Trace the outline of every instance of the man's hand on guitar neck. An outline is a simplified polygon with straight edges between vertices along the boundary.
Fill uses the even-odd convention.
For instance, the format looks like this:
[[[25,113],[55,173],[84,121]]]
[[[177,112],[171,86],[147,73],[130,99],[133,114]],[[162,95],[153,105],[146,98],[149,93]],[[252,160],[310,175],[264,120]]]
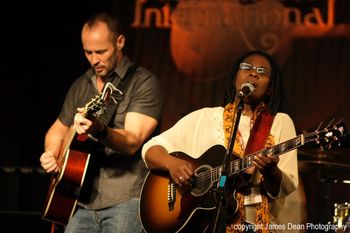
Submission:
[[[88,133],[93,135],[98,133],[102,131],[104,128],[104,126],[98,119],[94,118],[88,119],[84,116],[85,114],[85,109],[83,108],[78,108],[77,111],[79,111],[75,114],[74,119],[74,126],[73,126],[77,133],[80,134]]]

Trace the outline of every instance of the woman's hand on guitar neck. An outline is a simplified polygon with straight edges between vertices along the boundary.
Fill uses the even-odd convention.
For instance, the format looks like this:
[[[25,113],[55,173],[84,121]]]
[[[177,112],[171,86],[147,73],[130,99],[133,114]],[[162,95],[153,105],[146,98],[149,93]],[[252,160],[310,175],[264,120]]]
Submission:
[[[254,160],[253,163],[256,168],[260,170],[261,173],[264,173],[269,172],[277,168],[277,165],[279,161],[279,157],[277,156],[268,155],[266,156],[260,154],[256,156],[254,156]]]
[[[254,161],[253,163],[256,168],[258,168],[264,177],[264,185],[268,193],[272,196],[277,196],[279,192],[282,178],[282,172],[278,167],[277,165],[279,161],[279,157],[268,154],[266,157],[262,155],[259,155],[254,157]]]

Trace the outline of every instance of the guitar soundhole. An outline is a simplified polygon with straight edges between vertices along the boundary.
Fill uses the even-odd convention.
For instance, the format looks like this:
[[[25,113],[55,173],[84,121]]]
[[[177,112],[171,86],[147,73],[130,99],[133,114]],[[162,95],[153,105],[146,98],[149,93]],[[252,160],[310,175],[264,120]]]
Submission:
[[[195,178],[194,178],[192,183],[191,194],[194,196],[201,196],[205,194],[212,186],[212,178],[211,173],[212,167],[208,165],[203,165],[199,167],[198,167],[195,172]]]

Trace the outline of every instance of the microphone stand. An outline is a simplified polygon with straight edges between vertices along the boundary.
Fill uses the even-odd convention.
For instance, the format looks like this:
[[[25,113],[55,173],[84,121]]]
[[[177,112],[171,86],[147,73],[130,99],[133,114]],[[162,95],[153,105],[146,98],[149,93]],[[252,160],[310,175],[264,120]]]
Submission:
[[[233,126],[233,130],[231,134],[228,149],[224,157],[222,169],[218,185],[216,189],[214,189],[214,195],[216,199],[216,210],[212,224],[209,232],[218,233],[226,233],[227,217],[227,208],[226,191],[227,181],[229,173],[229,164],[231,156],[233,151],[235,140],[237,134],[239,123],[244,106],[243,100],[244,96],[239,95],[238,98],[236,120]]]

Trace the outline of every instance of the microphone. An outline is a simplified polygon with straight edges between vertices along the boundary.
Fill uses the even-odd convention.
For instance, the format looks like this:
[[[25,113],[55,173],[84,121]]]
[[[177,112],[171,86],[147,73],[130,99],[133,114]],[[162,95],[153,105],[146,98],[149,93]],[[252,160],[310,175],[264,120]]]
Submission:
[[[238,91],[237,96],[237,97],[242,98],[246,96],[248,96],[252,94],[254,92],[255,88],[251,83],[243,83],[240,90]]]

